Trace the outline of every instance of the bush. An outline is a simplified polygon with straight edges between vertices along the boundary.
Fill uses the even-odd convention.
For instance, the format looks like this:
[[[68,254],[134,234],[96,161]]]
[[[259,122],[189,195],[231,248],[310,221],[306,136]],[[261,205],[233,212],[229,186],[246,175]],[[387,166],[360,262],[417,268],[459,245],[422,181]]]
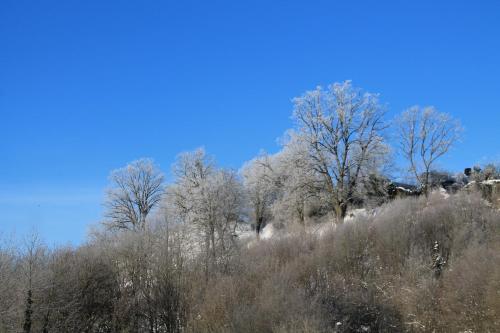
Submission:
[[[43,328],[45,319],[49,331],[114,332],[315,332],[500,332],[500,281],[500,214],[478,196],[458,194],[445,198],[432,194],[429,198],[408,198],[389,202],[371,214],[355,218],[320,237],[306,233],[304,228],[298,228],[276,239],[235,243],[237,250],[228,260],[227,269],[206,274],[203,260],[198,260],[194,252],[186,251],[189,237],[180,238],[174,230],[161,230],[113,237],[101,236],[79,249],[61,249],[52,253],[45,269],[45,287],[36,289],[32,327]],[[9,314],[11,322],[1,322],[2,327],[18,327],[22,320],[22,302],[13,302],[18,314]],[[25,290],[10,279],[9,284],[18,286],[9,291],[0,289],[4,295],[17,294],[21,301]],[[11,270],[16,268],[16,256],[3,254],[2,260]],[[11,271],[4,270],[2,276],[12,276]]]
[[[317,239],[298,233],[277,240],[260,242],[256,246],[243,250],[233,265],[232,274],[211,279],[188,324],[192,332],[440,332],[471,330],[485,332],[497,331],[500,309],[497,295],[500,270],[499,241],[500,215],[477,196],[456,195],[446,199],[437,195],[428,198],[410,198],[393,201],[378,209],[375,215],[357,218],[353,222],[342,225],[325,237]],[[439,275],[435,261],[440,257]]]

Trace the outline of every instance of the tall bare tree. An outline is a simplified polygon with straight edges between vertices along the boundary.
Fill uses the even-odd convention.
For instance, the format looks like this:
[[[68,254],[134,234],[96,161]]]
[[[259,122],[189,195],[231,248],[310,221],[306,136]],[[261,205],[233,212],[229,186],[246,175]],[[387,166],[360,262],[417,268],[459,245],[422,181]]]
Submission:
[[[355,195],[356,190],[363,176],[368,173],[366,169],[375,165],[374,161],[386,152],[383,138],[381,134],[386,126],[383,120],[384,112],[378,101],[377,95],[365,93],[359,89],[353,87],[350,81],[332,84],[325,90],[319,87],[312,91],[308,91],[302,96],[294,99],[294,118],[297,124],[297,137],[305,144],[312,169],[322,177],[337,218],[337,222],[341,223]]]
[[[410,171],[422,188],[425,194],[428,195],[430,187],[430,175],[436,161],[448,152],[453,145],[460,137],[462,129],[460,122],[448,114],[439,112],[433,107],[418,108],[418,106],[414,106],[403,112],[397,119],[400,151],[408,162]]]
[[[140,159],[129,164],[125,167],[112,172],[110,178],[113,184],[113,188],[108,191],[106,205],[107,210],[106,215],[107,219],[106,224],[111,228],[115,229],[144,230],[146,225],[146,218],[153,208],[157,206],[161,199],[164,192],[163,182],[164,176],[155,165],[151,159]]]
[[[5,237],[0,231],[0,316],[0,332],[14,331],[19,328],[18,323],[20,320],[17,305],[20,298],[18,292],[20,282],[19,276],[21,272],[24,272],[18,264],[18,256],[16,254],[16,248],[12,240]]]
[[[38,234],[33,230],[29,235],[27,235],[24,243],[23,264],[23,270],[26,282],[26,292],[23,327],[23,332],[28,333],[34,331],[33,327],[34,311],[34,300],[38,295],[34,295],[34,289],[39,289],[39,283],[38,279],[39,275],[39,271],[41,268],[41,264],[44,254],[44,248]]]

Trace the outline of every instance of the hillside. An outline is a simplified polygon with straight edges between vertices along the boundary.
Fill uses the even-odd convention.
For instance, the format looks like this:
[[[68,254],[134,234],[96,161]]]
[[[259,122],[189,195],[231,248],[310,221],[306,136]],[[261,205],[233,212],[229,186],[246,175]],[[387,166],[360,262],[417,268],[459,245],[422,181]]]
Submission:
[[[207,267],[202,252],[197,251],[189,232],[181,226],[166,228],[162,226],[136,233],[99,233],[80,248],[62,248],[52,251],[37,249],[37,267],[32,276],[31,325],[36,331],[61,332],[388,332],[496,332],[500,330],[500,304],[498,294],[500,287],[500,213],[476,194],[469,195],[464,192],[446,197],[436,192],[429,197],[398,199],[385,204],[372,213],[359,214],[334,228],[328,223],[274,230],[274,235],[265,236],[269,229],[265,228],[259,241],[252,235],[236,240],[232,249]],[[0,287],[0,332],[12,332],[22,325],[26,307],[24,289],[18,278],[23,258],[3,248],[1,252],[2,283]]]

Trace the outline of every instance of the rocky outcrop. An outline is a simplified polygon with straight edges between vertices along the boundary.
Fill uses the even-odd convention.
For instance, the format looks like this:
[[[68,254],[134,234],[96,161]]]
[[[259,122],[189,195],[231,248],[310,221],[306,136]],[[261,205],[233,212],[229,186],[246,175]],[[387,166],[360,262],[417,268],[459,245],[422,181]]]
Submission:
[[[467,184],[464,188],[466,191],[471,192],[475,191],[481,193],[482,197],[493,205],[494,208],[500,209],[500,179],[492,179],[479,182],[473,181]]]

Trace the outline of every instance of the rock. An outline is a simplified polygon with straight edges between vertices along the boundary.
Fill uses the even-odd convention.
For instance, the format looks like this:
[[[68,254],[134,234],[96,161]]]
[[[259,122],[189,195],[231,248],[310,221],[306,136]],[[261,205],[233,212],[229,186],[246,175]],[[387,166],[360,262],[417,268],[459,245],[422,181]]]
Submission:
[[[472,181],[463,188],[469,192],[478,191],[484,199],[491,203],[494,208],[500,209],[500,179],[492,179],[479,182]]]

